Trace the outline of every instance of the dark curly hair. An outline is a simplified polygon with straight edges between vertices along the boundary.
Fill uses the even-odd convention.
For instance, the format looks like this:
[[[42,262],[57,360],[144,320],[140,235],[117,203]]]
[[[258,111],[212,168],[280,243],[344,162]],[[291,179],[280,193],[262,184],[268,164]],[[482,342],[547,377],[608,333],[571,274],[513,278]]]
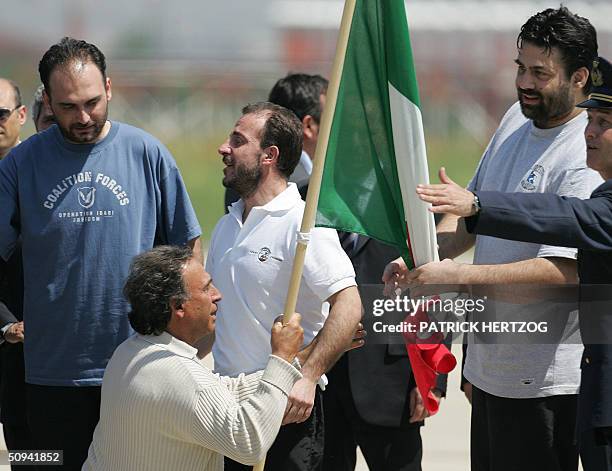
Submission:
[[[94,45],[83,40],[79,40],[65,36],[60,42],[50,47],[45,53],[39,63],[39,74],[45,90],[48,94],[52,93],[49,84],[50,75],[56,67],[64,66],[74,61],[80,61],[84,63],[90,62],[96,65],[100,71],[104,80],[106,81],[106,62],[104,54]]]
[[[131,304],[129,315],[130,324],[135,331],[144,335],[160,335],[166,328],[171,317],[171,304],[180,305],[189,298],[183,279],[183,271],[187,263],[193,256],[192,248],[185,246],[158,246],[149,251],[135,257],[131,264],[129,274],[124,287],[124,295]]]
[[[276,104],[268,102],[259,102],[245,106],[242,110],[243,115],[251,114],[264,115],[266,119],[260,138],[260,147],[263,149],[273,145],[279,147],[279,155],[277,167],[278,171],[287,179],[290,177],[298,163],[301,155],[303,143],[303,131],[302,124],[293,111]]]
[[[328,81],[320,75],[312,75],[300,73],[290,74],[285,77],[278,80],[270,92],[268,101],[284,107],[294,112],[301,121],[307,114],[313,117],[316,123],[320,122],[322,111],[320,100],[320,96],[326,94],[328,86]]]
[[[596,30],[588,20],[573,13],[563,5],[557,9],[547,9],[531,17],[522,27],[517,39],[517,47],[521,48],[524,41],[544,48],[549,54],[554,46],[561,52],[568,80],[576,70],[585,66],[589,71],[589,77],[584,89],[585,95],[590,92],[592,84],[590,73],[593,66],[593,61],[598,57],[598,47]]]

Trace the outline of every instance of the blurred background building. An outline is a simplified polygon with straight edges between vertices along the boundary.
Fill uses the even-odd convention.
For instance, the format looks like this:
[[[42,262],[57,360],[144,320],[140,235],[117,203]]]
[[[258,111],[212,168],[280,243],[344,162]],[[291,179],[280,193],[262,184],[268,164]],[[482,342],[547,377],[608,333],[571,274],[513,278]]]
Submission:
[[[207,235],[222,211],[221,164],[215,150],[235,120],[243,103],[265,99],[275,80],[289,72],[301,71],[329,76],[343,4],[342,0],[181,0],[174,2],[155,0],[54,0],[3,0],[5,14],[0,16],[0,75],[12,78],[20,84],[27,103],[38,84],[37,64],[46,48],[68,34],[97,44],[107,56],[109,75],[114,83],[110,117],[142,127],[157,136],[172,150],[184,172]],[[453,0],[406,0],[406,6],[419,84],[432,171],[443,163],[460,182],[466,183],[489,137],[506,108],[515,100],[514,86],[516,38],[521,25],[534,13],[560,4],[552,1]],[[612,21],[612,3],[608,0],[567,0],[564,4],[573,11],[590,19],[599,33],[600,54],[612,57]]]

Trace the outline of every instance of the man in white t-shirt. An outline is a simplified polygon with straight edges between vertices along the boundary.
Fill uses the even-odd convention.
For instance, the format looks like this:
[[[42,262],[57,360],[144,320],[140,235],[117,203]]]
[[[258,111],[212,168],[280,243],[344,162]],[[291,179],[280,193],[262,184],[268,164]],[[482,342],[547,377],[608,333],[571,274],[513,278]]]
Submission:
[[[563,7],[537,13],[523,25],[517,41],[518,48],[516,85],[519,101],[506,113],[482,158],[468,189],[551,193],[587,198],[602,179],[586,166],[586,149],[583,134],[587,121],[586,114],[575,105],[585,99],[591,87],[590,71],[597,54],[596,32],[589,22]],[[560,331],[558,342],[544,345],[503,344],[500,340],[485,344],[469,343],[464,375],[472,385],[472,405],[471,456],[472,470],[505,470],[528,469],[577,470],[579,455],[574,441],[577,394],[579,389],[581,352],[576,316],[547,307],[543,303],[537,314],[539,321],[546,321]],[[385,282],[409,285],[424,284],[493,284],[518,297],[515,284],[555,284],[576,282],[576,249],[509,241],[485,236],[472,237],[456,216],[446,215],[438,226],[440,258],[454,258],[475,245],[474,265],[458,264],[450,260],[424,265],[409,274],[398,260],[387,266],[384,276]],[[534,312],[496,301],[489,315],[496,319],[533,320]]]
[[[240,193],[241,198],[219,222],[212,235],[206,267],[225,297],[220,303],[213,354],[217,371],[223,375],[234,376],[259,370],[263,367],[270,352],[270,328],[278,312],[283,312],[305,203],[301,199],[295,184],[287,182],[301,155],[303,126],[294,113],[280,106],[264,102],[245,107],[229,138],[219,149],[225,163],[223,184]],[[283,427],[267,458],[267,469],[317,469],[321,460],[323,432],[321,399],[316,389],[319,378],[329,369],[342,353],[342,347],[350,339],[361,316],[361,305],[352,264],[341,247],[335,230],[316,228],[311,231],[296,310],[301,313],[305,343],[316,342],[312,352],[302,369],[303,379],[297,382],[290,394]],[[241,465],[226,459],[226,470],[243,469]]]

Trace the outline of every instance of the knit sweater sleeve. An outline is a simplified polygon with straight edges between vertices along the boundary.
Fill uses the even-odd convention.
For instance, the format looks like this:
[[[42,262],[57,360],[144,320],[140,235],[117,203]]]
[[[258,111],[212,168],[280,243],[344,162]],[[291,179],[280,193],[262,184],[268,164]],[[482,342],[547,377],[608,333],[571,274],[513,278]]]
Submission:
[[[277,357],[271,355],[265,371],[247,375],[241,375],[236,378],[223,378],[218,382],[207,385],[198,392],[195,405],[194,438],[203,446],[241,463],[254,464],[261,461],[272,444],[279,430],[286,406],[287,396],[296,381],[301,378],[301,374],[288,363]]]
[[[253,393],[259,386],[259,381],[262,377],[265,370],[261,370],[248,375],[242,374],[237,377],[219,376],[220,381],[235,395],[236,399],[240,402],[247,396]],[[294,368],[301,372],[301,366],[296,358],[292,364]],[[270,358],[274,357],[282,361],[280,358],[270,355]]]
[[[220,376],[219,378],[222,383],[234,397],[237,402],[240,402],[246,399],[258,389],[260,385],[260,381],[263,376],[264,370],[263,370],[247,375],[241,374],[237,377]]]

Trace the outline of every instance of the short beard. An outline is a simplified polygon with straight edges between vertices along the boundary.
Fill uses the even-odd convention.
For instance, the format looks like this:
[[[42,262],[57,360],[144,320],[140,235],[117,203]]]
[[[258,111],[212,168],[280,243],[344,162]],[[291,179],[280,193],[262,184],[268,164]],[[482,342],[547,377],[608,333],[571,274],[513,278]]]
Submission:
[[[103,118],[93,122],[94,126],[93,132],[93,137],[82,137],[77,135],[72,131],[78,127],[73,126],[67,129],[62,126],[59,121],[55,121],[65,139],[71,142],[79,144],[92,144],[96,143],[99,137],[103,130],[108,118],[108,105],[107,105]]]
[[[572,95],[569,81],[561,85],[557,93],[547,96],[539,94],[541,100],[539,104],[534,106],[528,105],[524,105],[521,100],[520,91],[518,92],[521,109],[524,116],[532,120],[539,127],[544,127],[550,122],[560,117],[570,114],[575,107],[575,101]]]
[[[233,179],[229,180],[227,178],[223,178],[223,184],[226,188],[230,188],[237,192],[240,196],[243,199],[247,198],[254,194],[258,187],[261,179],[261,167],[259,159],[257,163],[254,167],[249,168],[242,166],[234,166],[234,175]]]

